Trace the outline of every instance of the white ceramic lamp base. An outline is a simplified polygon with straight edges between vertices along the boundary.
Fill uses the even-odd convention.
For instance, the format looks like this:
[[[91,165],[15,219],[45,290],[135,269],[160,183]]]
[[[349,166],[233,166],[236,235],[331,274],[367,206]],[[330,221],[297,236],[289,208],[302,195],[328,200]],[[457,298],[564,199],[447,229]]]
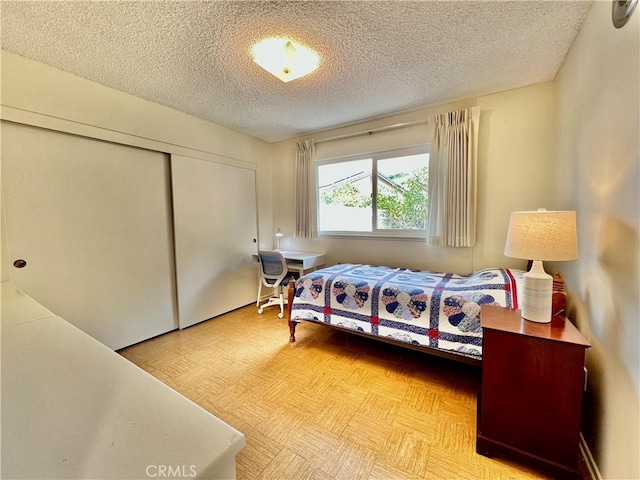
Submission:
[[[522,317],[530,321],[541,323],[549,323],[551,318],[553,277],[545,272],[541,261],[534,261],[530,271],[523,275],[524,283],[524,293],[522,303]]]

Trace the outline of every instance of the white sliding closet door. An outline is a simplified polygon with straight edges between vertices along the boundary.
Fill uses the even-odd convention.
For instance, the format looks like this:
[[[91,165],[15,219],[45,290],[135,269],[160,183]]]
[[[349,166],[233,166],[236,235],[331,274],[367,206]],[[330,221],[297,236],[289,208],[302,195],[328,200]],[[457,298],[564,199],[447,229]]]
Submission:
[[[175,311],[174,274],[171,226],[169,159],[166,154],[10,123],[2,122],[2,190],[7,223],[9,259],[11,263],[19,259],[27,261],[24,268],[11,267],[11,279],[14,285],[51,310],[114,350],[177,328]]]
[[[247,169],[172,154],[172,175],[179,323],[183,328],[256,301],[257,292],[257,267],[251,258],[257,251],[257,228],[255,171]]]

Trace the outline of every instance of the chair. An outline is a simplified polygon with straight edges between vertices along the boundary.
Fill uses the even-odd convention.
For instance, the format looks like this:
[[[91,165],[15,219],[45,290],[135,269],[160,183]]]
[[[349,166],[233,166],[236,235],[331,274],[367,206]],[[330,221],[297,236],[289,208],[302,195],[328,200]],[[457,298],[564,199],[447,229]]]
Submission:
[[[284,305],[288,302],[284,295],[284,285],[288,284],[290,278],[298,279],[298,274],[293,272],[288,271],[286,260],[280,252],[276,251],[259,251],[258,254],[260,265],[260,282],[258,292],[257,305],[259,314],[263,314],[263,309],[278,304],[280,308],[279,318],[284,318]],[[274,289],[274,296],[268,299],[266,303],[260,305],[262,290],[263,285]]]

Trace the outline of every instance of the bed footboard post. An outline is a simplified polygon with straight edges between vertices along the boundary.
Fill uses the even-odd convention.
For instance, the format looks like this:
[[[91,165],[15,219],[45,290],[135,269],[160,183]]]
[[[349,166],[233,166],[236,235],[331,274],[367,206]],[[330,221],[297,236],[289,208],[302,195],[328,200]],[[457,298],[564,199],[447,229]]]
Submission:
[[[295,284],[296,282],[294,278],[290,278],[288,286],[288,323],[290,334],[290,340],[289,338],[290,343],[295,343],[295,331],[297,323],[292,321],[292,309],[293,301],[295,293]]]

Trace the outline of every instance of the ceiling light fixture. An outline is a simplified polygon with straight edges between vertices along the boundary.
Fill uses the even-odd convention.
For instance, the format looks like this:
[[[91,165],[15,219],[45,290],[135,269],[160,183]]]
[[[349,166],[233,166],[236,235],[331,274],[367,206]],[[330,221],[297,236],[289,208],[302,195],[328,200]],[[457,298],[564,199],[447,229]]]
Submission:
[[[306,75],[317,69],[319,64],[319,55],[314,51],[298,43],[288,39],[280,37],[270,37],[262,40],[254,45],[251,50],[251,54],[255,63],[284,82],[288,82]]]

